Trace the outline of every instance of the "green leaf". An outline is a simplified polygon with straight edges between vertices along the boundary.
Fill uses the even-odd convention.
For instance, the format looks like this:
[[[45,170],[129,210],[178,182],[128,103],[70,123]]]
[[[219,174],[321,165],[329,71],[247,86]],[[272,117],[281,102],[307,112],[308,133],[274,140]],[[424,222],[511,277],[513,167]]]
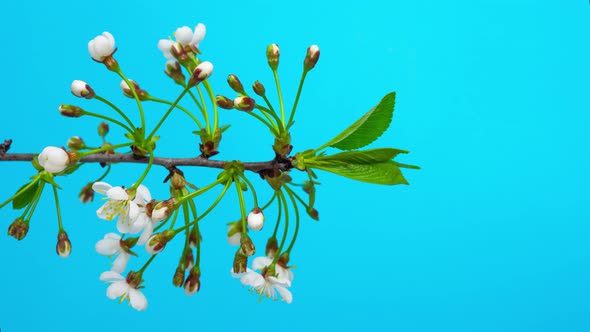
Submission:
[[[375,106],[349,127],[321,147],[327,147],[329,146],[343,150],[351,150],[363,147],[371,143],[381,136],[388,128],[392,120],[395,103],[395,92],[392,92],[383,97],[379,104]]]
[[[401,153],[407,153],[409,151],[391,148],[379,148],[375,149],[371,149],[362,151],[348,151],[328,156],[319,156],[315,158],[315,161],[320,163],[325,162],[337,161],[345,163],[358,164],[373,164],[387,162],[391,160]]]
[[[39,183],[38,181],[23,191],[23,190],[32,183],[28,183],[22,186],[17,192],[16,198],[12,201],[12,205],[13,209],[18,210],[23,208],[31,202],[39,188]]]
[[[306,163],[308,167],[314,168],[326,171],[355,180],[368,183],[388,185],[403,184],[409,184],[403,176],[399,168],[395,163],[391,161],[373,164],[349,164],[334,161],[320,163],[310,162]]]

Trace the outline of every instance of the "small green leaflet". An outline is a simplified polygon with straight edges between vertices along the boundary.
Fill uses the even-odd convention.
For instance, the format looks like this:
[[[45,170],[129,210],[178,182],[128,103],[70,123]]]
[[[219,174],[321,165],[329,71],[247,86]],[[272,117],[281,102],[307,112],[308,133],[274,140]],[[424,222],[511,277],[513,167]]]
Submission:
[[[408,184],[407,180],[405,179],[398,166],[392,161],[370,164],[349,164],[337,161],[330,162],[319,162],[321,163],[310,162],[306,163],[308,167],[314,168],[326,171],[355,180],[368,183],[388,185],[404,184]]]
[[[21,209],[28,205],[32,200],[37,192],[39,188],[39,181],[35,181],[34,184],[28,183],[22,186],[17,192],[17,196],[12,202],[12,207],[16,210]],[[30,185],[27,189],[24,188]]]
[[[343,150],[351,150],[363,147],[371,143],[381,136],[388,128],[392,120],[395,103],[395,92],[391,92],[383,97],[379,104],[375,106],[349,127],[331,140],[322,146],[322,148],[329,146]]]

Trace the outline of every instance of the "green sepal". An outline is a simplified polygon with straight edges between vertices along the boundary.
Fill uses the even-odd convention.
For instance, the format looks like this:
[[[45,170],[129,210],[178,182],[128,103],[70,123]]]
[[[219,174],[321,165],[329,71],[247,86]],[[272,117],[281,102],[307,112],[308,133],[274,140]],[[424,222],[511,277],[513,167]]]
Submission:
[[[353,124],[321,147],[331,147],[343,150],[351,150],[363,147],[371,143],[381,136],[388,128],[392,120],[395,103],[395,92],[391,92],[383,97],[379,104],[374,107],[366,113]]]
[[[27,183],[17,190],[16,195],[18,194],[12,202],[12,208],[16,210],[22,209],[30,203],[35,196],[39,188],[39,181],[35,180],[36,182],[31,186],[21,193],[18,193],[31,183]]]

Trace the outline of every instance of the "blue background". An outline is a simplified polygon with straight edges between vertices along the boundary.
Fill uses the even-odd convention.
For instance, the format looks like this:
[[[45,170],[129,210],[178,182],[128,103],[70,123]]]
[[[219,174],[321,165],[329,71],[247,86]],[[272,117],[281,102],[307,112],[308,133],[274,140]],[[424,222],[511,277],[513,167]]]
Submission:
[[[149,310],[140,313],[105,297],[106,287],[97,277],[110,266],[107,259],[95,253],[94,244],[115,226],[94,216],[99,201],[84,206],[77,201],[78,188],[101,174],[98,165],[86,166],[74,176],[60,179],[65,224],[73,243],[73,254],[65,261],[54,254],[57,227],[52,197],[47,193],[37,211],[26,240],[18,242],[7,236],[0,239],[0,327],[3,332],[52,330],[69,331],[110,331],[183,329],[203,331],[271,330],[296,331],[590,331],[590,210],[588,161],[589,149],[590,7],[587,1],[470,0],[462,1],[264,2],[29,1],[0,3],[0,30],[3,34],[0,138],[13,138],[13,152],[39,152],[46,145],[64,145],[69,136],[82,135],[88,143],[97,143],[96,120],[60,118],[57,105],[72,102],[95,112],[110,112],[96,101],[78,100],[69,93],[71,80],[84,79],[102,94],[123,107],[137,120],[135,105],[120,94],[117,77],[89,59],[86,42],[106,30],[114,34],[119,51],[115,54],[126,74],[155,96],[174,99],[179,90],[162,72],[165,60],[155,45],[179,26],[204,22],[209,32],[202,43],[203,57],[215,64],[212,82],[216,93],[231,95],[224,78],[235,72],[247,86],[258,78],[274,92],[264,53],[266,45],[274,42],[281,46],[280,76],[288,105],[292,103],[307,45],[319,44],[322,54],[317,67],[309,74],[293,132],[295,152],[320,145],[351,123],[393,89],[399,94],[391,130],[372,146],[392,146],[413,151],[399,161],[421,165],[423,170],[405,172],[412,185],[392,187],[363,184],[322,173],[318,197],[321,222],[305,219],[291,262],[296,265],[292,305],[265,300],[260,303],[229,275],[234,249],[225,243],[225,223],[237,217],[234,195],[203,224],[202,289],[192,298],[170,285],[180,248],[175,243],[144,274]],[[233,124],[222,144],[221,159],[270,160],[270,133],[243,113],[224,111],[220,122]],[[191,156],[197,153],[193,128],[180,112],[171,116],[163,129],[157,152],[167,156]],[[7,198],[35,172],[28,164],[0,163],[3,175],[2,197]],[[143,169],[139,166],[118,165],[107,180],[116,185],[133,183]],[[160,182],[166,173],[157,167],[146,182],[156,197],[166,197],[167,187]],[[214,179],[215,171],[184,168],[190,181],[203,186]],[[153,124],[164,108],[148,104],[148,121]],[[5,228],[18,214],[5,207],[1,213]],[[254,238],[261,249],[270,227]],[[121,132],[114,129],[108,137],[114,142],[121,139]],[[146,254],[129,266],[139,268]]]

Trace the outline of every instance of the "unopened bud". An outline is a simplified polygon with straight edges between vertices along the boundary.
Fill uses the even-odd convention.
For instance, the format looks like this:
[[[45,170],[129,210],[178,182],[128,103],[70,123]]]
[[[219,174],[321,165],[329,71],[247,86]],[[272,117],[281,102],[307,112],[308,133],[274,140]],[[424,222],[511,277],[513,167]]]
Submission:
[[[286,269],[290,259],[290,255],[288,251],[284,251],[279,257],[277,263],[282,267]]]
[[[265,88],[263,84],[257,80],[253,85],[252,88],[256,94],[262,97],[266,96],[265,95]]]
[[[247,270],[248,256],[244,255],[244,254],[241,249],[238,249],[234,257],[233,266],[233,272],[237,274],[246,272]]]
[[[271,69],[275,70],[278,68],[280,52],[278,45],[274,44],[272,44],[268,46],[266,50],[266,54],[269,66],[271,67]]]
[[[217,95],[216,98],[216,105],[224,109],[228,109],[229,110],[234,108],[234,102],[233,100],[221,95]]]
[[[175,61],[171,60],[169,60],[166,64],[165,71],[164,71],[166,75],[173,79],[176,84],[183,86],[185,85],[185,81],[186,79],[182,71],[179,63]]]
[[[242,234],[240,241],[241,246],[240,247],[243,253],[247,256],[251,256],[255,254],[255,247],[252,241],[248,235],[244,234]]]
[[[194,267],[189,273],[189,274],[186,280],[185,279],[184,288],[185,294],[189,296],[193,295],[199,291],[200,287],[200,271],[198,267]]]
[[[211,62],[206,61],[201,63],[196,67],[188,81],[188,86],[194,86],[207,79],[211,76],[213,70],[213,66]]]
[[[77,136],[73,136],[69,138],[67,142],[67,146],[71,149],[80,150],[86,148],[85,143],[81,137]]]
[[[181,267],[182,265],[185,269],[186,270],[190,270],[194,265],[194,259],[193,250],[189,247],[184,250],[182,258],[182,262]]]
[[[316,64],[319,59],[320,53],[319,47],[316,45],[312,45],[307,49],[307,53],[304,60],[304,71],[308,71],[314,68]]]
[[[63,258],[67,258],[70,254],[72,249],[71,244],[71,243],[66,232],[62,230],[58,234],[58,241],[56,247],[56,252],[59,256]]]
[[[173,231],[168,230],[161,233],[157,233],[152,235],[147,241],[145,248],[150,255],[154,255],[160,253],[164,249],[166,245],[175,235]]]
[[[246,94],[244,90],[244,88],[241,82],[235,74],[230,74],[227,79],[227,81],[230,87],[236,92],[242,94]]]
[[[242,226],[240,221],[235,221],[237,222],[232,222],[228,223],[227,239],[231,246],[232,245],[239,245],[240,243],[242,231]]]
[[[9,235],[16,239],[20,241],[21,240],[27,235],[29,228],[29,224],[22,219],[21,218],[17,218],[11,224],[8,229],[8,235]]]
[[[98,132],[99,136],[104,138],[109,131],[109,127],[108,123],[104,122],[101,122],[98,127]]]
[[[180,266],[179,265],[176,269],[175,273],[174,273],[172,282],[174,286],[179,287],[183,286],[185,274],[185,269],[184,269]]]
[[[252,209],[247,218],[247,221],[249,228],[255,231],[258,231],[262,229],[264,225],[264,215],[262,211],[259,207],[256,207]]]
[[[91,182],[82,188],[78,196],[80,201],[83,203],[87,203],[92,201],[94,197],[94,191],[92,188],[93,183]]]
[[[197,247],[202,240],[202,238],[199,232],[197,225],[195,224],[191,230],[190,234],[189,235],[189,245],[192,249],[193,248]]]
[[[73,117],[75,118],[80,117],[83,115],[84,111],[83,109],[77,106],[73,105],[65,104],[63,104],[58,107],[60,114],[67,117]]]
[[[272,236],[272,237],[268,239],[266,246],[266,253],[265,251],[266,256],[270,258],[274,258],[274,256],[278,249],[278,242],[276,236]]]
[[[177,171],[175,171],[170,178],[170,188],[175,190],[179,190],[183,189],[186,185],[187,184],[186,180],[182,174]]]
[[[164,201],[157,202],[154,206],[152,203],[150,210],[147,205],[146,208],[148,215],[153,221],[158,222],[167,219],[177,207],[178,202],[175,198],[171,198]]]
[[[311,218],[317,221],[319,220],[319,213],[315,208],[311,207],[308,207],[306,211]]]
[[[234,99],[234,107],[239,110],[248,112],[253,110],[255,106],[255,100],[249,97],[245,96],[240,96]]]
[[[132,84],[136,94],[137,94],[138,99],[144,101],[149,99],[150,95],[144,90],[140,88],[139,84],[134,81],[129,79],[128,81]],[[120,85],[120,87],[123,93],[126,97],[134,99],[135,97],[130,87],[125,80],[121,80]]]
[[[92,99],[95,95],[95,93],[93,89],[85,82],[80,80],[74,80],[71,84],[71,91],[75,96],[88,99]]]

